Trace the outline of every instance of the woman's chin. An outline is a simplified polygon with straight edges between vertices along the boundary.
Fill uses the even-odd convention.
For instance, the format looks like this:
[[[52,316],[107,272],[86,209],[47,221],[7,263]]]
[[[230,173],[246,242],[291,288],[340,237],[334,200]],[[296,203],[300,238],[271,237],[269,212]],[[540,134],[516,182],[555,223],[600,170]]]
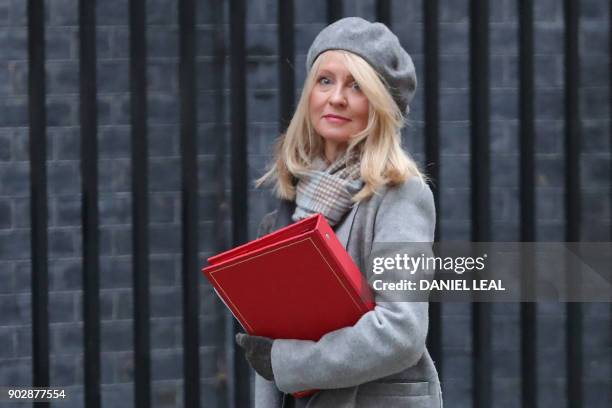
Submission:
[[[351,136],[344,133],[341,134],[337,133],[333,133],[329,132],[331,133],[325,133],[321,134],[322,138],[323,138],[324,142],[329,142],[338,144],[347,143]]]

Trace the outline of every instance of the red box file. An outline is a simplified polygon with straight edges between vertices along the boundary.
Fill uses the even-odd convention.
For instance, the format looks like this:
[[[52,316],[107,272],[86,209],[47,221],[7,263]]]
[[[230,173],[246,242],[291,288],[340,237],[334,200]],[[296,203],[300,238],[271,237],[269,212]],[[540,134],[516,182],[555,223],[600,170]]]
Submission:
[[[202,270],[226,305],[240,323],[247,333],[277,339],[290,339],[317,340],[330,331],[355,324],[363,314],[375,307],[373,296],[365,279],[323,216],[317,214],[208,259],[209,265]]]
[[[250,242],[209,258],[207,267],[202,270],[222,299],[248,334],[277,338],[293,339],[317,340],[326,333],[342,327],[353,325],[362,315],[374,307],[373,297],[365,279],[322,215],[317,214]]]

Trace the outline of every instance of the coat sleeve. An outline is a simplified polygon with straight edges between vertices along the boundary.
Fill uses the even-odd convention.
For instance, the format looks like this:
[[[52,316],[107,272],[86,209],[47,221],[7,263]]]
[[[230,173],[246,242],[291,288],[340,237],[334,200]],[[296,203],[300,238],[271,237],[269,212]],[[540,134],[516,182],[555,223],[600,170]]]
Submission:
[[[274,382],[267,380],[255,373],[254,408],[280,408],[282,403],[282,394],[277,388]]]
[[[416,364],[424,353],[428,322],[428,302],[400,302],[386,291],[377,291],[372,288],[376,303],[375,309],[364,314],[354,326],[342,328],[326,334],[318,341],[280,339],[274,341],[272,351],[272,364],[276,385],[281,391],[289,393],[311,389],[326,389],[351,387],[396,373]],[[432,193],[428,186],[416,180],[386,191],[376,213],[373,230],[373,248],[370,256],[394,256],[391,252],[397,253],[397,246],[391,251],[378,243],[423,243],[431,250],[435,225],[435,211]]]

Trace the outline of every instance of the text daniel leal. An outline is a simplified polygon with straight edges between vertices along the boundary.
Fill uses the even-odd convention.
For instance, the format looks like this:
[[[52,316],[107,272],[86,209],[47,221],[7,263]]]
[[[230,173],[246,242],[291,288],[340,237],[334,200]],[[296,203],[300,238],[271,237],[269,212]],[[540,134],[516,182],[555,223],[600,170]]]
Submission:
[[[396,282],[386,282],[382,280],[374,280],[373,285],[375,290],[434,290],[465,291],[488,291],[492,290],[497,291],[506,291],[501,280],[488,280],[484,279],[467,281],[467,280],[431,280],[422,279],[418,281],[418,289],[417,288],[417,282],[404,279]]]

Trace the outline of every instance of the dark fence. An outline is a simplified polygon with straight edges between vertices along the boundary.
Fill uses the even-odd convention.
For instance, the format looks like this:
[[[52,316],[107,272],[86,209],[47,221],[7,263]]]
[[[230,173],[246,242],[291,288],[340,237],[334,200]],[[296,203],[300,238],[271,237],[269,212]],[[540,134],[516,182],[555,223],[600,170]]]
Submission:
[[[199,343],[198,318],[198,292],[200,260],[198,254],[197,105],[195,52],[199,39],[195,30],[196,7],[205,6],[192,0],[181,0],[176,3],[179,29],[180,156],[181,164],[181,216],[184,406],[203,405],[200,387]],[[151,406],[151,387],[148,260],[149,254],[147,94],[145,0],[130,0],[129,5],[129,61],[132,187],[133,303],[134,316],[135,406]],[[95,0],[79,0],[80,95],[83,293],[85,407],[100,407],[100,348],[98,170],[96,82]],[[28,0],[27,6],[31,208],[32,332],[33,386],[49,386],[49,348],[47,215],[46,130],[47,125],[44,40],[45,20],[44,1]],[[471,240],[492,241],[491,202],[491,156],[489,19],[494,2],[474,0],[469,3],[469,95],[471,163]],[[248,240],[248,155],[246,59],[246,0],[230,0],[229,5],[229,33],[231,145],[229,153],[231,168],[231,244],[237,245]],[[565,193],[565,241],[581,241],[581,178],[580,155],[583,138],[580,125],[579,18],[581,1],[566,0],[563,4],[565,19],[564,49]],[[520,241],[536,241],[535,147],[534,62],[534,1],[520,0],[516,2],[519,34],[519,81],[520,217]],[[441,182],[440,97],[440,3],[436,0],[422,1],[423,68],[420,73],[424,104],[424,160],[438,206],[438,219],[443,219],[440,191],[448,187]],[[496,407],[492,383],[493,367],[491,304],[473,304],[471,314],[473,407]],[[279,112],[279,129],[283,129],[291,116],[296,96],[295,51],[294,40],[296,7],[293,1],[277,1]],[[522,407],[538,407],[537,304],[520,304],[520,388]],[[583,342],[583,311],[580,304],[567,304],[565,333],[566,339],[567,407],[585,407],[582,381],[584,377]],[[234,347],[232,365],[227,368],[227,388],[223,388],[229,406],[246,407],[250,398],[250,372],[241,352]],[[443,349],[442,311],[447,305],[431,304],[429,347],[443,378],[448,356]],[[376,18],[398,29],[392,22],[392,0],[374,2]],[[331,22],[345,15],[347,2],[326,1],[327,22]],[[213,153],[221,162],[226,154],[221,145]],[[225,189],[221,180],[217,191],[222,194]],[[438,228],[436,239],[445,239]]]

